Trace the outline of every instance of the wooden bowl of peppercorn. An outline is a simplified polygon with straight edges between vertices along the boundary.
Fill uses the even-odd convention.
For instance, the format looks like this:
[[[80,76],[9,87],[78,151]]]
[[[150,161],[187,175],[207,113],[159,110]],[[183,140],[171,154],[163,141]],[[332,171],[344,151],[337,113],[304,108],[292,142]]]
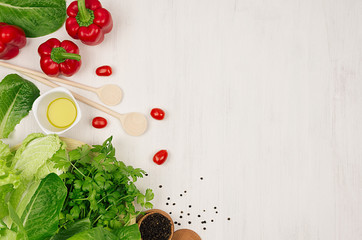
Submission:
[[[145,215],[144,215],[138,219],[138,224],[140,231],[142,240],[171,240],[173,236],[174,230],[174,224],[171,216],[167,213],[159,209],[147,210]]]

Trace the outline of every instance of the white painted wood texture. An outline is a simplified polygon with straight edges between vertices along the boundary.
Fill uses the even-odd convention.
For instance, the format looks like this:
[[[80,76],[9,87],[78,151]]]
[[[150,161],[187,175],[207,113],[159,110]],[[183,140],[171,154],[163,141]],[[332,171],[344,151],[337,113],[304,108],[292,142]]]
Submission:
[[[196,231],[206,240],[291,240],[362,240],[362,111],[362,1],[356,0],[169,0],[136,1],[132,0],[103,0],[103,5],[112,11],[115,24],[114,29],[100,46],[91,47],[80,44],[83,64],[80,72],[70,79],[97,87],[107,83],[117,83],[124,89],[124,99],[120,105],[112,108],[120,112],[139,111],[147,114],[154,106],[167,110],[167,118],[163,121],[149,120],[149,129],[143,137],[130,137],[123,132],[118,120],[106,116],[109,121],[108,127],[101,130],[92,128],[90,122],[93,117],[104,114],[82,104],[83,118],[79,125],[64,135],[96,145],[113,134],[119,159],[146,170],[150,175],[138,183],[142,189],[153,188],[156,194],[155,207],[171,212],[174,220],[181,223],[176,229],[188,227]],[[36,39],[30,39],[20,55],[9,62],[39,70],[37,46],[52,36],[69,40],[64,27],[52,35]],[[7,143],[14,144],[22,140],[27,134],[40,131],[32,115],[21,121]],[[169,160],[159,167],[152,162],[152,156],[158,149],[169,149]],[[97,77],[94,72],[97,67],[106,64],[113,66],[114,74],[107,78]],[[96,96],[88,92],[76,90],[85,96],[97,100]],[[0,69],[1,78],[14,71]],[[49,89],[37,83],[43,92]],[[181,210],[183,218],[179,219]]]

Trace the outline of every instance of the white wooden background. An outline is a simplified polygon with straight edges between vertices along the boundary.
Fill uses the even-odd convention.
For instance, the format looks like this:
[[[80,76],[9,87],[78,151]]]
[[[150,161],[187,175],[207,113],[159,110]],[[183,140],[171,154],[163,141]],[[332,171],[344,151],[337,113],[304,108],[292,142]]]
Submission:
[[[107,128],[100,130],[92,128],[90,122],[93,117],[104,114],[82,104],[83,118],[79,125],[64,135],[93,144],[100,143],[112,134],[119,159],[146,170],[150,175],[138,183],[142,189],[153,188],[156,194],[155,207],[170,211],[175,220],[183,225],[175,228],[190,227],[207,240],[257,240],[362,240],[362,34],[362,0],[199,0],[103,0],[103,5],[112,11],[115,24],[114,29],[100,46],[91,47],[80,44],[83,64],[80,72],[70,79],[94,86],[117,82],[124,90],[124,101],[113,109],[120,112],[139,111],[147,114],[154,107],[163,107],[167,112],[167,119],[159,122],[149,118],[150,128],[143,137],[130,137],[123,132],[117,120],[107,116],[109,123]],[[39,70],[37,46],[52,36],[69,40],[64,27],[54,34],[36,39],[30,39],[20,55],[9,62]],[[40,130],[31,113],[16,129],[7,142],[14,145],[27,135]],[[161,167],[152,162],[153,154],[164,147],[170,151],[169,160]],[[107,63],[113,67],[115,73],[109,78],[96,77],[94,68]],[[96,100],[95,94],[78,90],[82,94]],[[14,71],[0,69],[0,78]],[[37,83],[42,92],[49,89]],[[179,219],[180,211],[184,211],[183,218]]]

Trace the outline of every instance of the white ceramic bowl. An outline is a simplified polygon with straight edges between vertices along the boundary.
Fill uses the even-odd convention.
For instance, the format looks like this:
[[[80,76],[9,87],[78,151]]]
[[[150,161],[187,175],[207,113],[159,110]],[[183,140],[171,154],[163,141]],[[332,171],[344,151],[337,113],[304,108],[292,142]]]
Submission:
[[[81,113],[80,108],[77,102],[70,92],[70,91],[63,87],[59,87],[51,90],[43,94],[35,100],[32,108],[37,122],[42,130],[47,134],[61,134],[67,131],[73,127],[79,122],[81,117]],[[75,104],[77,111],[77,115],[75,120],[71,126],[64,128],[58,128],[52,125],[49,121],[47,117],[47,109],[50,103],[58,98],[66,98],[70,100]]]

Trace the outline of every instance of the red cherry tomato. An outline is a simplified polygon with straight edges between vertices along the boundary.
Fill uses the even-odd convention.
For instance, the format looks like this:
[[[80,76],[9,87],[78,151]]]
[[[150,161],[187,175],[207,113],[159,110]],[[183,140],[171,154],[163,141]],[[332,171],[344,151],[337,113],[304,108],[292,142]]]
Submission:
[[[101,66],[96,69],[96,74],[99,76],[110,76],[112,73],[112,68],[110,66],[106,65],[102,66]]]
[[[161,109],[159,108],[153,108],[150,113],[153,118],[157,120],[163,120],[165,116],[165,112]]]
[[[92,121],[92,125],[94,128],[98,128],[98,129],[106,127],[107,123],[107,120],[105,118],[101,117],[95,117]]]
[[[154,155],[153,160],[156,164],[161,165],[165,162],[168,156],[168,154],[167,150],[161,150],[159,151]]]

